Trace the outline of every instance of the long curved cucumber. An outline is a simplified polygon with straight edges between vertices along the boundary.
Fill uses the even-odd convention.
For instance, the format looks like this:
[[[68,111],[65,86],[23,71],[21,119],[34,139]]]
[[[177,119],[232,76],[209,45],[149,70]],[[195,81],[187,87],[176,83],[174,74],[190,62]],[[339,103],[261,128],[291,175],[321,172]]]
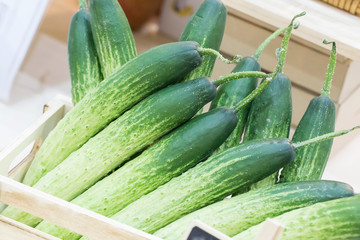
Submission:
[[[227,10],[223,3],[219,0],[204,0],[198,9],[191,17],[187,23],[180,37],[179,41],[194,41],[199,43],[201,47],[206,48],[210,48],[215,50],[219,50],[222,40],[225,28],[226,18],[227,14]],[[206,77],[210,77],[212,73],[216,58],[209,55],[204,57],[202,64],[196,69],[191,72],[184,80],[184,81],[206,76]]]
[[[207,157],[218,147],[222,144],[236,126],[237,119],[235,113],[229,109],[219,108],[196,117],[170,133],[146,150],[139,156],[127,163],[116,171],[96,184],[73,200],[71,202],[77,205],[91,210],[106,216],[111,216],[123,208],[130,203],[153,190],[189,169]],[[43,221],[36,228],[42,231],[62,239],[77,239],[80,235],[57,226],[49,222]]]
[[[90,14],[86,6],[86,2],[80,2],[80,8],[72,17],[69,29],[68,40],[68,47],[69,67],[71,79],[71,85],[72,101],[75,106],[86,94],[97,86],[103,78],[101,72],[97,54],[92,34],[90,22]]]
[[[331,54],[322,92],[320,96],[312,99],[307,109],[295,131],[292,141],[295,142],[303,141],[326,133],[333,132],[335,127],[335,118],[336,110],[334,102],[330,98],[330,89],[336,61],[336,46],[333,41],[333,48]],[[284,182],[307,180],[316,180],[321,179],[324,170],[330,154],[333,141],[331,138],[330,140],[302,148],[298,150],[297,155],[293,162],[287,166],[282,170],[280,180]]]
[[[118,118],[103,130],[91,139],[78,150],[69,155],[64,161],[38,181],[33,187],[37,189],[68,201],[73,199],[132,156],[146,147],[162,136],[194,116],[198,110],[215,97],[216,93],[216,86],[206,78],[199,78],[194,80],[176,84],[161,90],[145,99]],[[1,214],[30,226],[35,226],[42,220],[36,217],[12,207],[8,207]]]
[[[227,199],[220,201],[191,213],[183,217],[154,233],[154,235],[166,240],[170,240],[181,239],[185,234],[192,221],[196,219],[231,237],[247,229],[252,226],[260,223],[268,218],[272,218],[295,209],[305,207],[315,203],[340,198],[354,196],[353,190],[348,184],[332,181],[319,180],[317,181],[306,181],[286,183],[274,185],[261,189],[253,190],[243,194]]]
[[[135,57],[137,54],[134,37],[128,21],[125,14],[117,0],[89,0],[89,8],[91,16],[91,23],[92,31],[100,62],[103,74],[106,79],[109,76],[118,68],[122,66],[127,62]]]
[[[220,86],[217,95],[210,105],[210,110],[221,106],[233,107],[252,92],[256,87],[258,83],[258,78],[246,78],[244,79],[238,79],[224,84]],[[251,105],[247,105],[238,112],[238,123],[236,128],[221,146],[215,152],[220,152],[226,149],[234,146],[240,143],[241,138],[246,121],[247,116]],[[260,71],[261,69],[259,64],[255,58],[251,57],[245,57],[239,62],[232,72],[249,71]]]
[[[54,168],[73,152],[78,149],[87,141],[120,115],[144,98],[158,90],[168,85],[179,81],[187,74],[201,63],[202,57],[198,51],[199,45],[194,42],[176,42],[158,46],[138,56],[130,61],[99,84],[97,88],[90,92],[69,112],[66,115],[49,134],[40,148],[24,178],[23,183],[32,186],[43,176]]]
[[[275,139],[263,140],[263,139],[248,142],[229,149],[216,155],[213,155],[205,161],[200,163],[180,176],[175,178],[132,203],[116,214],[111,218],[149,233],[152,233],[183,216],[200,208],[220,200],[237,190],[249,186],[253,183],[273,173],[292,160],[295,154],[293,147],[287,139]]]
[[[277,238],[280,240],[291,240],[295,239],[300,240],[351,240],[360,239],[360,195],[344,198],[324,202],[315,204],[304,208],[291,211],[274,218],[278,222],[282,223],[285,227],[282,234]],[[263,224],[258,224],[239,234],[232,238],[236,240],[254,240]]]

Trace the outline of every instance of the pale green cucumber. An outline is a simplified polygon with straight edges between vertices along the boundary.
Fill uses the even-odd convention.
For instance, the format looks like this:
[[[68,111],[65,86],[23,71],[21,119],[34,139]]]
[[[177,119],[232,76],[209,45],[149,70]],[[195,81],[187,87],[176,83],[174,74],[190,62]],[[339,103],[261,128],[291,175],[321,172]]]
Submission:
[[[177,42],[161,45],[149,50],[130,61],[110,76],[102,81],[94,91],[89,92],[56,126],[47,137],[42,145],[24,178],[23,183],[32,186],[43,176],[54,168],[73,152],[78,149],[87,141],[120,115],[138,102],[152,93],[168,85],[179,81],[187,74],[201,63],[202,58],[198,51],[199,44],[192,42]]]
[[[274,218],[277,221],[284,225],[284,232],[276,239],[281,240],[353,240],[360,239],[360,195],[344,198],[318,203],[304,208],[291,211]],[[258,224],[239,234],[232,238],[236,240],[251,240],[255,239],[263,224]]]
[[[248,192],[231,198],[220,201],[191,213],[183,217],[154,233],[154,235],[166,240],[170,240],[181,239],[185,234],[192,221],[196,219],[231,237],[247,229],[252,226],[260,223],[268,218],[272,218],[294,209],[305,207],[313,204],[338,198],[353,196],[354,194],[352,189],[348,184],[332,181],[322,181],[305,181],[274,185],[266,188],[254,190]]]
[[[69,201],[83,192],[111,171],[127,160],[133,155],[146,147],[165,134],[194,116],[198,110],[215,97],[216,93],[216,86],[206,78],[200,78],[193,80],[176,84],[161,90],[142,101],[110,124],[102,131],[92,138],[78,150],[69,155],[64,161],[38,181],[33,187],[39,190]],[[42,220],[36,217],[12,207],[7,207],[1,214],[30,226],[35,226]]]

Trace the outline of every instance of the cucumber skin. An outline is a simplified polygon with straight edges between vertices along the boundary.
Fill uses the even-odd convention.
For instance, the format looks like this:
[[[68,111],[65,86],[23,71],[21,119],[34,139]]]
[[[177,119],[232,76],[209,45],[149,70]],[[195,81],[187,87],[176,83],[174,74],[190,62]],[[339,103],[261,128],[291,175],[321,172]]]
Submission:
[[[90,23],[90,15],[88,10],[84,8],[80,8],[73,16],[71,20],[68,37],[68,49],[69,67],[71,78],[71,84],[72,101],[75,106],[88,92],[95,88],[103,79],[93,38]]]
[[[219,147],[236,126],[237,121],[236,114],[231,110],[223,108],[219,108],[198,116],[167,135],[146,150],[139,156],[132,160],[104,179],[98,182],[84,193],[80,195],[71,202],[77,205],[89,209],[105,216],[111,216],[123,208],[130,203],[153,190],[189,169],[208,156],[218,147]],[[77,239],[82,236],[53,224],[49,222],[43,221],[36,228],[41,231],[45,232],[61,239]]]
[[[135,57],[137,54],[134,37],[126,16],[117,0],[89,0],[89,8],[91,16],[91,23],[92,31],[100,62],[103,74],[105,78],[109,76],[118,68],[122,66],[127,62]]]
[[[178,82],[188,73],[199,65],[200,65],[202,58],[197,50],[199,46],[196,42],[177,42],[158,46],[138,56],[130,61],[117,71],[99,84],[97,88],[90,92],[69,112],[66,115],[49,134],[40,148],[24,178],[23,183],[32,186],[43,176],[48,172],[54,168],[73,152],[78,149],[87,141],[120,115],[141,100],[156,91],[170,84]]]
[[[282,170],[280,179],[282,182],[286,182],[308,180],[320,180],[328,160],[331,150],[333,139],[316,144],[314,144],[298,149],[294,161],[288,165]],[[309,105],[298,126],[295,131],[292,141],[294,142],[298,142],[310,139],[317,136],[328,133],[333,132],[335,128],[335,115],[336,111],[334,102],[328,96],[320,96],[311,100]]]
[[[113,122],[107,127],[90,140],[78,150],[74,152],[64,161],[37,182],[33,187],[44,192],[63,199],[69,201],[83,192],[111,171],[130,158],[131,156],[140,151],[171,130],[188,120],[196,114],[198,110],[215,97],[216,93],[216,87],[206,78],[198,78],[198,79],[174,85],[161,90],[142,101]],[[1,214],[30,226],[36,226],[42,219],[8,206]]]
[[[274,185],[269,187],[250,191],[241,195],[220,201],[191,213],[183,217],[154,233],[154,235],[166,240],[179,239],[184,236],[188,227],[194,219],[199,220],[221,232],[231,237],[247,229],[252,226],[260,223],[268,218],[272,218],[294,209],[305,207],[316,203],[354,195],[352,188],[348,184],[332,181],[322,181],[307,181],[286,183]]]
[[[224,33],[227,13],[227,9],[221,1],[217,0],[205,0],[200,6],[199,8],[191,17],[184,28],[179,40],[180,41],[194,41],[199,43],[201,47],[206,48],[211,48],[215,50],[219,50],[222,40]],[[190,73],[184,80],[185,81],[205,76],[209,78],[212,74],[213,68],[215,63],[216,57],[211,55],[206,55],[208,56],[204,56],[202,64],[197,68]]]
[[[249,186],[253,183],[273,173],[292,160],[294,156],[294,149],[287,139],[268,139],[270,140],[253,141],[231,148],[219,154],[210,156],[206,161],[200,163],[180,176],[173,179],[146,195],[135,201],[113,216],[111,218],[149,233],[152,233],[183,216],[200,208],[222,199],[236,190]]]
[[[283,233],[279,236],[278,240],[288,240],[292,239],[303,240],[338,240],[342,239],[351,240],[360,239],[360,195],[356,196],[338,199],[315,204],[311,206],[291,211],[274,218],[277,221],[281,223],[285,226]],[[255,239],[260,229],[262,224],[258,224],[232,238],[238,240]]]
[[[211,104],[210,109],[213,109],[220,106],[233,107],[243,99],[255,89],[258,83],[258,78],[245,78],[232,81],[221,85],[218,91],[217,95]],[[237,115],[238,117],[238,122],[237,126],[230,136],[226,140],[214,153],[220,152],[228,148],[235,146],[239,144],[241,139],[246,121],[251,105],[249,104],[239,111]],[[244,57],[237,65],[232,72],[253,71],[260,71],[261,69],[259,64],[255,58],[251,57]]]
[[[289,78],[280,72],[262,93],[257,97],[252,102],[246,125],[246,127],[243,140],[244,142],[255,139],[270,138],[288,138],[291,126],[292,110],[291,82]],[[277,181],[278,173],[274,173],[274,174],[261,181],[254,184],[251,188],[259,188],[274,185]]]

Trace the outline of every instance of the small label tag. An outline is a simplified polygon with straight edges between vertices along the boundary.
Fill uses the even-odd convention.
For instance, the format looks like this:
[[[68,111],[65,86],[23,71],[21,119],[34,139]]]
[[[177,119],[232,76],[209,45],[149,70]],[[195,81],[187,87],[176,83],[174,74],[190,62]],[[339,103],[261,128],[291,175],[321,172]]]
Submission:
[[[185,236],[184,240],[231,240],[231,238],[217,230],[213,228],[198,220],[194,220],[190,226]]]

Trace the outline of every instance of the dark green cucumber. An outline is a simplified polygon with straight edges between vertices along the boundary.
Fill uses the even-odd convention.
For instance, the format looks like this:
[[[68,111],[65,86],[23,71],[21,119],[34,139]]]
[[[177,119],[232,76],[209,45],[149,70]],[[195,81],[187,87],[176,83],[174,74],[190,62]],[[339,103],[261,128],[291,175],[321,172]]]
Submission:
[[[78,149],[87,141],[120,115],[141,100],[156,91],[168,85],[179,81],[187,74],[201,63],[202,58],[198,50],[199,46],[196,42],[176,42],[158,46],[138,56],[126,64],[107,78],[102,81],[95,90],[88,93],[57,125],[46,138],[30,167],[23,182],[28,185],[32,186],[43,176],[55,167],[73,152]]]
[[[183,125],[167,135],[146,150],[140,155],[123,166],[113,173],[96,184],[73,200],[71,202],[77,205],[91,210],[106,216],[111,216],[123,208],[130,203],[153,190],[189,169],[208,156],[218,147],[222,144],[236,126],[237,120],[236,115],[233,111],[223,108],[219,108],[198,116]],[[61,239],[78,239],[80,235],[55,225],[49,222],[43,221],[36,228],[51,235],[55,236]]]
[[[336,61],[336,46],[333,42],[333,48],[326,76],[326,78],[321,96],[312,99],[307,109],[295,131],[292,141],[297,142],[306,140],[326,133],[333,132],[335,127],[335,115],[336,111],[334,102],[330,98],[330,89]],[[298,150],[297,155],[293,162],[287,166],[282,170],[280,179],[282,182],[286,182],[306,180],[317,180],[321,178],[330,154],[333,141],[331,138],[330,140],[302,148]]]
[[[215,50],[219,50],[222,40],[225,28],[226,18],[227,14],[227,10],[223,3],[219,0],[205,0],[200,6],[198,10],[194,13],[187,23],[180,37],[179,41],[194,41],[199,43],[201,47],[206,48],[210,48]],[[216,60],[215,56],[204,56],[201,66],[191,72],[184,80],[190,80],[196,78],[205,76],[210,77]]]
[[[205,161],[200,163],[180,176],[175,178],[132,203],[111,218],[147,232],[152,233],[183,216],[200,208],[220,200],[237,190],[249,186],[253,183],[273,173],[291,161],[295,155],[294,148],[287,139],[273,139],[265,140],[261,139],[248,142],[229,149],[210,157]]]
[[[340,198],[352,196],[354,195],[352,188],[348,184],[332,181],[306,181],[278,184],[266,188],[254,190],[248,192],[231,198],[220,201],[191,213],[183,217],[154,233],[154,235],[166,240],[177,239],[181,239],[185,234],[192,221],[196,219],[231,237],[247,229],[252,226],[260,223],[268,218],[272,218],[295,209],[305,207],[315,203]]]
[[[310,239],[319,240],[342,240],[340,239],[353,240],[360,239],[360,195],[356,196],[338,199],[315,204],[304,208],[291,211],[274,218],[274,219],[285,226],[283,233],[276,239],[280,240],[306,240]],[[239,234],[232,238],[236,240],[251,240],[255,239],[263,224],[258,224]]]
[[[82,0],[80,2],[80,8],[72,17],[69,29],[68,40],[68,48],[69,66],[71,78],[71,85],[72,101],[75,106],[86,94],[86,93],[94,89],[100,82],[103,78],[101,72],[97,54],[93,39],[90,21],[90,14],[86,5],[86,1]]]
[[[222,85],[219,88],[217,95],[211,104],[210,109],[213,109],[221,106],[232,107],[234,106],[243,99],[255,89],[258,83],[258,78],[246,78],[244,79],[238,79]],[[223,144],[215,152],[219,152],[236,145],[240,143],[241,138],[245,124],[250,105],[248,105],[238,112],[238,123],[235,129]],[[260,71],[260,66],[256,59],[252,57],[245,57],[239,62],[232,72],[249,71]]]
[[[103,76],[106,78],[112,74],[115,70],[136,56],[137,54],[134,37],[128,21],[125,14],[117,0],[89,0],[89,8],[91,16],[91,23],[92,31],[99,58]]]
[[[39,180],[33,187],[47,193],[69,201],[76,197],[111,171],[127,160],[133,155],[151,144],[156,140],[195,115],[199,109],[214,98],[216,94],[216,86],[206,78],[199,78],[194,80],[176,84],[161,90],[145,99],[118,118],[95,136],[90,139],[78,150],[74,152],[55,168]],[[33,227],[42,220],[12,207],[8,207],[1,213],[8,217]]]

